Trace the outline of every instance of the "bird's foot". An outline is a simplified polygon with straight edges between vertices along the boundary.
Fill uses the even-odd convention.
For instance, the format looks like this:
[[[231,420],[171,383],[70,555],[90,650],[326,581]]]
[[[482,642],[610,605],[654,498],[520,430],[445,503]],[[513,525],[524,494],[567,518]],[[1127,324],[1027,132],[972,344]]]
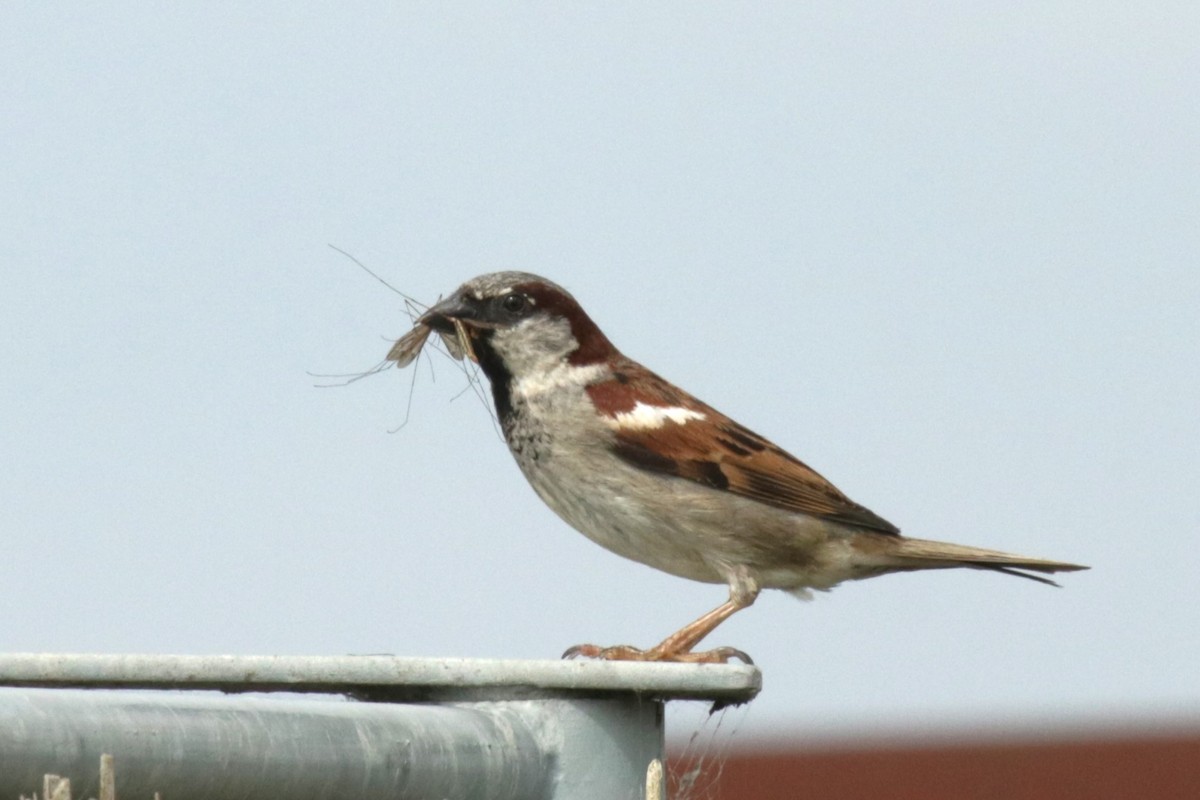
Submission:
[[[753,664],[753,660],[743,651],[730,647],[722,647],[700,652],[673,652],[659,647],[643,650],[627,645],[621,645],[603,648],[593,644],[582,644],[571,647],[561,656],[565,659],[584,658],[617,661],[667,662],[676,663],[719,663],[724,664],[735,658],[746,664]]]

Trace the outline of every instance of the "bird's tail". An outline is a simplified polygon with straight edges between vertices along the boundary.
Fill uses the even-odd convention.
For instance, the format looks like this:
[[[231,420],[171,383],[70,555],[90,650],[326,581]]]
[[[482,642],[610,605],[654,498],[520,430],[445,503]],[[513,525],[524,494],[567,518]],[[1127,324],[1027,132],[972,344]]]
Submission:
[[[1029,572],[1049,574],[1090,569],[1086,566],[1046,559],[1028,557],[992,550],[943,542],[902,537],[889,538],[887,552],[888,560],[900,570],[915,569],[961,568],[985,569],[1025,578],[1047,584],[1057,586],[1054,581]]]

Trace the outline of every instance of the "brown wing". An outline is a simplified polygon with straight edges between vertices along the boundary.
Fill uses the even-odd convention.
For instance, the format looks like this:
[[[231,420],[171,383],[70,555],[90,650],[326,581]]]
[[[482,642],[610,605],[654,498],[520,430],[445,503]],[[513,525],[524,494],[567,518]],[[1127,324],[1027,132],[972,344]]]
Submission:
[[[666,418],[660,426],[616,425],[613,451],[627,462],[647,470],[672,475],[747,497],[782,509],[889,534],[898,534],[900,529],[850,499],[816,471],[767,440],[669,384],[647,370],[631,363],[628,369],[619,370],[611,380],[589,387],[588,392],[600,411],[620,420],[619,413],[634,408],[637,402],[654,406],[682,408],[704,415],[677,422]],[[636,368],[636,382],[630,380]]]

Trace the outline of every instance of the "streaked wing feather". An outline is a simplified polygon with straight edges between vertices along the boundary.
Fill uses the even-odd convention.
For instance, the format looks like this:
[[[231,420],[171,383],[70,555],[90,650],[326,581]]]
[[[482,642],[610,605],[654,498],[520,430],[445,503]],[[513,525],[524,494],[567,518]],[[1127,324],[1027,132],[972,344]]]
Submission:
[[[691,418],[682,423],[666,420],[658,427],[621,426],[615,430],[614,452],[627,462],[646,470],[672,475],[724,490],[786,510],[887,534],[898,534],[900,529],[850,499],[816,471],[766,439],[674,387],[648,371],[632,363],[614,379],[588,388],[598,408],[613,414],[632,407],[638,402],[691,409],[704,415],[701,419]],[[637,390],[622,376],[637,371]]]

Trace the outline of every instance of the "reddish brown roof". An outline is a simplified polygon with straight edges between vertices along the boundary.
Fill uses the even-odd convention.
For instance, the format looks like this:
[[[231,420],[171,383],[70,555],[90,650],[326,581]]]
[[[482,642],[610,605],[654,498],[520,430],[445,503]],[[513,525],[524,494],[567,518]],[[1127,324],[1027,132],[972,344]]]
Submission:
[[[1116,797],[1134,800],[1200,800],[1200,731],[1188,733],[1141,734],[1126,738],[1087,738],[1034,741],[973,742],[911,746],[880,746],[822,751],[782,748],[731,753],[724,759],[719,776],[709,776],[700,795],[708,800],[982,800],[1105,800]]]

